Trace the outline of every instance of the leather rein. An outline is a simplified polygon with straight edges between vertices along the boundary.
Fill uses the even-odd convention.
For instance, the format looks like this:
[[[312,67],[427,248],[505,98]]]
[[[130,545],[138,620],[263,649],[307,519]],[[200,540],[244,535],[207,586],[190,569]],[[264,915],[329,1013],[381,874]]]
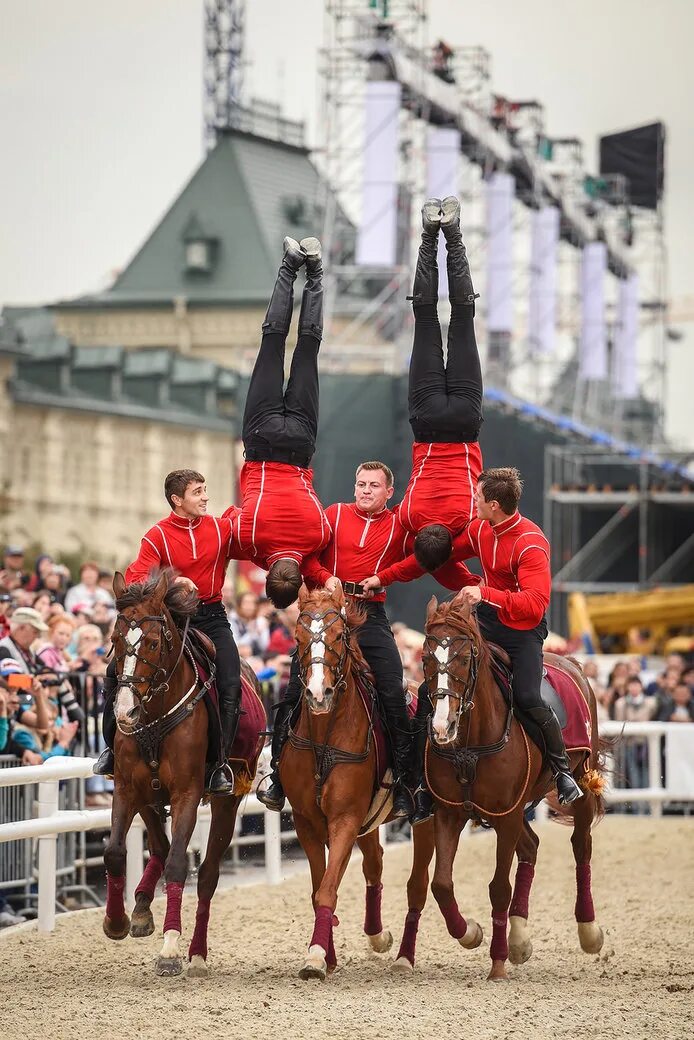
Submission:
[[[314,758],[314,779],[316,787],[316,803],[320,807],[322,789],[334,767],[339,764],[364,762],[368,759],[373,741],[373,720],[370,716],[365,749],[363,752],[351,752],[334,746],[329,743],[337,715],[336,709],[346,687],[351,665],[349,650],[351,634],[343,613],[332,605],[321,612],[301,611],[297,620],[297,629],[300,625],[308,635],[308,642],[298,655],[299,673],[304,698],[309,694],[307,676],[309,667],[316,664],[329,665],[326,657],[313,657],[313,645],[324,643],[326,650],[337,656],[337,662],[331,665],[335,679],[334,687],[335,692],[324,742],[316,742],[313,737],[310,705],[307,712],[308,738],[301,737],[290,726],[288,742],[297,750],[311,750]],[[340,650],[329,644],[325,638],[327,631],[338,621],[342,621],[345,629],[336,636],[341,640]],[[320,631],[314,632],[311,627],[311,622],[321,622]],[[326,620],[331,614],[335,615],[330,621]]]

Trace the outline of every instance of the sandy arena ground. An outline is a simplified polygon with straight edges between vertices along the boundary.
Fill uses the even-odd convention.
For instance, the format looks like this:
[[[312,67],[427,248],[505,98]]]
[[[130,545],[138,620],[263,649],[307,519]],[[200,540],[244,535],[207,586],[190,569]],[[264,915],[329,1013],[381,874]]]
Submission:
[[[363,885],[359,859],[354,859],[342,887],[336,943],[340,970],[325,983],[303,983],[296,977],[312,928],[307,875],[294,876],[277,888],[239,887],[222,893],[213,905],[208,980],[158,979],[152,965],[161,940],[158,932],[146,939],[111,942],[102,934],[100,913],[85,911],[59,921],[55,935],[46,939],[24,930],[0,939],[0,1019],[5,1037],[138,1040],[209,1037],[278,1040],[332,1037],[479,1038],[586,1038],[643,1040],[694,1037],[694,822],[681,819],[609,818],[596,829],[593,871],[596,911],[607,937],[600,957],[581,953],[573,920],[574,868],[567,829],[550,823],[542,826],[538,873],[530,902],[534,953],[528,964],[513,969],[510,984],[487,984],[489,916],[487,885],[492,873],[493,836],[480,832],[461,842],[455,872],[461,910],[485,924],[485,942],[477,951],[465,951],[449,937],[431,897],[422,919],[415,976],[404,979],[389,970],[390,955],[367,954],[362,933]],[[409,869],[409,846],[397,846],[385,856],[384,924],[399,938],[406,908],[404,885]],[[194,900],[185,899],[184,938],[192,933]],[[162,900],[154,904],[158,930],[162,927]]]

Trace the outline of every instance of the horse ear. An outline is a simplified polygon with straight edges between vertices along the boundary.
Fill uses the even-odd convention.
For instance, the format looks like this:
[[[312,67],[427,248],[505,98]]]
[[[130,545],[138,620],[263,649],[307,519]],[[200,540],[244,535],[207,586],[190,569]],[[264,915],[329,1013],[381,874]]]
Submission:
[[[436,613],[438,609],[438,602],[435,595],[433,595],[429,601],[427,606],[426,623],[428,624]]]
[[[304,606],[309,596],[309,591],[305,583],[302,581],[298,594],[298,603],[301,610]]]
[[[332,598],[335,603],[342,609],[345,605],[345,596],[343,587],[341,581],[339,581],[335,589],[332,593]]]
[[[152,598],[155,603],[162,604],[167,591],[169,587],[169,577],[166,571],[162,571],[157,582]]]
[[[469,617],[471,608],[469,603],[466,598],[463,597],[463,590],[460,590],[451,602],[451,606],[458,607],[465,618]]]
[[[119,599],[123,594],[127,586],[123,575],[120,571],[116,571],[113,580],[113,592],[116,599]]]

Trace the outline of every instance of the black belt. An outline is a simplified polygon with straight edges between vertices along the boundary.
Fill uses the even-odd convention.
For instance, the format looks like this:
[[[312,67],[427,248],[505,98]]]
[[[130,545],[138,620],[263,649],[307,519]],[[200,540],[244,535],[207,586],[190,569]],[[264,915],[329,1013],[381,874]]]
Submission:
[[[302,452],[285,449],[270,449],[246,448],[244,453],[246,461],[267,462],[274,462],[287,464],[297,466],[303,468],[308,468],[311,462],[312,456]]]
[[[196,612],[198,614],[206,614],[211,613],[220,608],[224,610],[223,604],[221,600],[214,601],[201,601]]]
[[[364,590],[361,584],[350,581],[346,581],[342,583],[344,594],[355,597],[364,597]],[[372,590],[376,596],[381,594],[386,590],[382,587]]]

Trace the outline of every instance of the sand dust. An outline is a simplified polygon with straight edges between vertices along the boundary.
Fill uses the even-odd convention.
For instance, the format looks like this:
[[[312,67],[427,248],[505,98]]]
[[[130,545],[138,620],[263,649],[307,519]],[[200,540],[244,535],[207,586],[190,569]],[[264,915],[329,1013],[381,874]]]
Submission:
[[[277,888],[240,887],[221,893],[212,906],[208,979],[157,979],[152,966],[161,941],[158,932],[146,939],[111,942],[102,934],[100,913],[84,912],[59,921],[55,935],[44,939],[27,930],[0,939],[0,1020],[5,1037],[114,1038],[118,1040],[212,1037],[275,1040],[314,1038],[444,1038],[594,1038],[691,1038],[694,1034],[694,822],[679,818],[658,820],[610,817],[596,829],[593,871],[596,912],[607,937],[600,957],[581,953],[573,917],[574,871],[568,829],[547,823],[539,831],[542,843],[530,911],[535,954],[526,965],[511,968],[511,983],[487,984],[489,925],[487,886],[493,869],[493,835],[479,832],[462,842],[456,863],[457,892],[462,910],[485,924],[485,942],[477,951],[465,951],[448,936],[431,896],[422,918],[415,975],[405,980],[388,969],[393,952],[380,957],[367,951],[362,933],[363,885],[359,860],[355,858],[342,885],[336,941],[340,970],[325,983],[302,983],[296,976],[312,930],[307,875],[294,876]],[[404,885],[409,869],[409,846],[398,846],[385,857],[384,921],[398,941],[406,910]],[[185,898],[184,937],[191,935],[195,900]],[[158,931],[163,923],[162,901],[154,905]]]

